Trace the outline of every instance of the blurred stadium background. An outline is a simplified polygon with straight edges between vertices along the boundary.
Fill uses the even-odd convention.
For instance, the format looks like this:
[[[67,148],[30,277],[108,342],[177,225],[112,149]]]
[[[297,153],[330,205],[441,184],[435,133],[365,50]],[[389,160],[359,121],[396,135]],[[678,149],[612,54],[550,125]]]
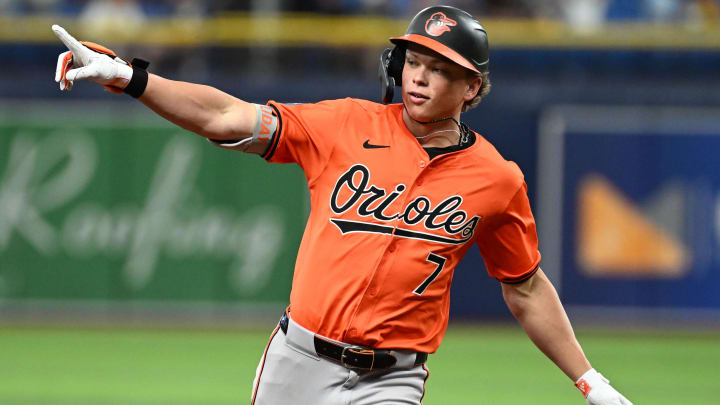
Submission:
[[[84,82],[63,95],[53,81],[56,55],[64,50],[49,28],[57,22],[77,37],[105,44],[122,56],[150,59],[150,70],[169,78],[209,84],[249,101],[311,102],[329,98],[352,97],[380,100],[376,63],[388,37],[404,32],[410,17],[431,2],[394,0],[102,1],[68,0],[0,0],[0,295],[0,404],[246,404],[254,371],[268,335],[287,302],[295,254],[309,207],[302,174],[296,167],[268,165],[257,158],[217,149],[154,116],[126,96],[115,96]],[[524,170],[539,227],[543,267],[557,286],[582,343],[596,367],[636,404],[715,404],[720,350],[720,129],[720,2],[713,0],[447,0],[477,16],[490,32],[492,93],[478,108],[464,114],[463,119]],[[451,326],[443,346],[431,359],[426,404],[580,404],[582,399],[566,378],[532,346],[504,307],[497,282],[487,277],[479,254],[474,250],[454,273]]]

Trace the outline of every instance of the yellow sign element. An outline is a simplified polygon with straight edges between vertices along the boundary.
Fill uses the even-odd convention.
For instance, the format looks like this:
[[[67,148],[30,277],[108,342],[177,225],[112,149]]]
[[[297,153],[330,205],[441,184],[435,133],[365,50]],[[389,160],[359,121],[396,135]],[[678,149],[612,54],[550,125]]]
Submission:
[[[49,27],[54,24],[61,25],[78,39],[89,40],[114,48],[124,45],[169,46],[288,47],[371,47],[380,49],[389,46],[388,38],[402,34],[410,21],[406,18],[389,18],[377,15],[343,16],[287,12],[276,14],[226,13],[203,17],[153,17],[133,24],[134,29],[129,29],[127,20],[124,28],[117,25],[118,18],[111,16],[97,24],[87,24],[78,18],[56,15],[0,15],[0,43],[59,43]],[[652,23],[625,21],[606,22],[595,31],[581,31],[559,19],[487,18],[483,15],[480,21],[490,34],[493,49],[501,48],[534,49],[542,48],[579,49],[635,49],[720,50],[720,25],[715,21],[689,26],[684,23]]]
[[[583,272],[590,276],[603,277],[632,277],[673,278],[682,276],[689,267],[691,256],[686,247],[672,235],[663,230],[646,217],[641,210],[606,179],[598,175],[589,175],[582,180],[578,194],[578,243],[577,258]]]

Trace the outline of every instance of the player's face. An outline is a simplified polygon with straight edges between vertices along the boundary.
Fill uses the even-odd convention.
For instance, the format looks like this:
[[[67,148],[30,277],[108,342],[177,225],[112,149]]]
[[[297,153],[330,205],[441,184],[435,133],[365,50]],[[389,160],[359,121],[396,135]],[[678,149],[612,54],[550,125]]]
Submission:
[[[461,111],[464,103],[471,100],[476,95],[481,83],[480,79],[471,75],[469,71],[429,49],[418,45],[410,44],[407,50],[405,62],[402,74],[402,97],[409,114],[415,119],[421,121],[426,121],[452,116],[457,117]]]

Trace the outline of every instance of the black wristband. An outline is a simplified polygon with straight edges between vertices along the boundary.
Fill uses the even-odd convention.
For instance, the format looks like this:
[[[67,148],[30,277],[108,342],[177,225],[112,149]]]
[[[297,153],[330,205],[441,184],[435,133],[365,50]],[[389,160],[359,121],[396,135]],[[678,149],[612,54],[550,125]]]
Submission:
[[[149,62],[138,58],[134,58],[131,63],[133,74],[130,81],[123,92],[135,98],[140,97],[144,92],[147,86],[148,78],[147,67],[149,66]]]
[[[145,90],[147,85],[148,79],[148,75],[147,71],[133,66],[133,74],[130,81],[123,91],[125,93],[135,98],[137,98],[141,96]]]

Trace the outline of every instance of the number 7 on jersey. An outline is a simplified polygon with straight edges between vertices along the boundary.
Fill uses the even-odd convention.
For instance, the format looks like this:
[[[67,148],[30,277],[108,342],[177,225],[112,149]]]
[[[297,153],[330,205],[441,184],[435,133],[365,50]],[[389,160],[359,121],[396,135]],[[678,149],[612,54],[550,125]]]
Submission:
[[[426,260],[433,263],[437,264],[436,268],[431,275],[427,278],[415,289],[413,293],[417,295],[422,295],[430,284],[435,280],[443,269],[444,265],[446,261],[446,258],[432,253],[430,253]]]

